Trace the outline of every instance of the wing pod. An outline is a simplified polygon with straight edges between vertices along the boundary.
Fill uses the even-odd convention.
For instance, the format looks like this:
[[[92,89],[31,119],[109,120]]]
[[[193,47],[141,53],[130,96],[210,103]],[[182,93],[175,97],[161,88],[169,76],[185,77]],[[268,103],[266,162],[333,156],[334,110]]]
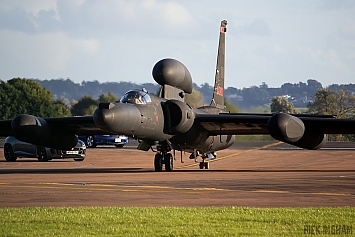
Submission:
[[[276,139],[301,148],[310,149],[319,149],[325,144],[326,140],[326,135],[321,131],[314,130],[305,126],[301,119],[288,114],[279,113],[281,114],[274,114],[269,120],[267,125],[269,133],[272,137]]]
[[[76,145],[78,141],[78,137],[74,134],[64,133],[58,129],[54,129],[49,126],[45,119],[26,114],[22,114],[13,119],[11,124],[12,130],[14,133],[15,137],[19,140],[37,145],[53,148],[66,150],[70,149]]]
[[[195,115],[191,107],[185,103],[181,101],[177,100],[169,100],[164,103],[164,131],[165,133],[174,135],[175,134],[184,133],[188,131],[192,126],[194,122]]]
[[[275,139],[289,143],[296,142],[301,139],[304,133],[305,129],[305,127],[301,119],[298,118],[287,114],[279,113],[281,114],[276,114],[272,116],[269,120],[267,125],[270,135]]]
[[[326,142],[326,136],[323,132],[310,129],[309,130],[307,126],[304,134],[301,139],[294,143],[289,143],[298,147],[299,147],[311,150],[316,150],[321,148]]]

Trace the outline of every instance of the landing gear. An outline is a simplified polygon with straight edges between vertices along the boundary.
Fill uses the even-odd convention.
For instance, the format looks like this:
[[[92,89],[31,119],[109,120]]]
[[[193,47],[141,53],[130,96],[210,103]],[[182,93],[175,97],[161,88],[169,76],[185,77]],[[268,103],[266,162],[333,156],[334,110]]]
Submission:
[[[173,157],[171,153],[165,153],[164,155],[160,152],[155,155],[154,163],[154,167],[156,172],[161,172],[163,169],[163,163],[165,167],[165,169],[166,171],[171,172],[173,169]]]
[[[173,157],[171,153],[168,152],[171,151],[171,148],[169,144],[165,141],[160,144],[157,145],[157,152],[154,159],[154,167],[156,172],[161,172],[163,169],[163,165],[165,166],[165,170],[170,173],[173,169]]]
[[[210,167],[210,162],[208,162],[207,163],[206,158],[210,160],[215,159],[217,156],[218,155],[214,152],[209,152],[211,153],[207,153],[202,155],[201,154],[202,162],[199,163],[199,168],[202,169],[209,169]],[[195,162],[197,162],[197,160],[195,157]]]
[[[205,169],[203,168],[208,169],[209,169],[210,165],[209,162],[203,161],[199,163],[199,168],[201,169]]]
[[[165,170],[169,172],[173,170],[173,158],[171,153],[168,153],[164,155]]]
[[[154,168],[156,172],[160,172],[163,171],[163,167],[165,167],[165,171],[169,172],[173,171],[173,163],[175,159],[175,148],[174,151],[174,157],[170,152],[172,149],[172,144],[168,141],[164,141],[157,144],[156,145],[156,150],[153,150],[152,145],[147,146],[152,149],[152,151],[156,152],[154,160]],[[217,156],[216,152],[212,151],[207,152],[201,152],[196,149],[194,149],[189,158],[194,159],[196,163],[199,156],[203,159],[202,160],[199,164],[199,168],[202,169],[209,169],[211,160],[215,159]],[[182,152],[181,155],[181,163],[184,163],[182,159]],[[179,148],[181,149],[176,149],[182,151],[184,150],[179,147]],[[142,143],[139,143],[144,145],[143,141]]]
[[[155,156],[154,163],[154,167],[156,172],[161,172],[162,170],[163,158],[161,154],[159,153],[158,152]]]

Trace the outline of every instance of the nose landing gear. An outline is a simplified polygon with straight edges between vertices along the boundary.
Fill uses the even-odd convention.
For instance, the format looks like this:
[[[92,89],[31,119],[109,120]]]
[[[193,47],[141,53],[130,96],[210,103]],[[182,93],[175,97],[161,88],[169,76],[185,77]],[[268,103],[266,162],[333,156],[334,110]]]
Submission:
[[[173,169],[173,157],[171,153],[168,153],[171,151],[171,147],[167,142],[163,142],[163,143],[157,145],[157,150],[158,150],[155,156],[154,163],[154,165],[155,171],[160,172],[163,170],[163,165],[165,166],[165,170],[169,172],[171,172]]]
[[[169,172],[173,170],[173,158],[171,153],[163,153],[159,152],[155,155],[154,164],[155,171],[160,172],[163,170],[163,165],[165,166],[165,170]]]

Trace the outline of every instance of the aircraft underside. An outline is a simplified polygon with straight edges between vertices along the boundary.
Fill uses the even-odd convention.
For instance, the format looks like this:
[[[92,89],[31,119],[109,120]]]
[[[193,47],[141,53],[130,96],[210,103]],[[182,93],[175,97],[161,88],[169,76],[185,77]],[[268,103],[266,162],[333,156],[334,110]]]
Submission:
[[[174,160],[176,160],[176,150],[180,155],[180,162],[183,163],[182,152],[187,152],[192,154],[188,157],[195,160],[195,162],[198,162],[198,158],[201,158],[202,160],[199,165],[200,169],[209,169],[209,162],[205,160],[210,160],[215,159],[217,155],[216,151],[225,149],[231,146],[234,142],[236,136],[226,135],[219,136],[196,136],[193,142],[188,143],[188,145],[184,144],[175,143],[174,141],[182,141],[180,137],[167,141],[159,142],[156,146],[156,154],[154,160],[154,165],[155,171],[161,172],[164,166],[166,171],[172,171],[173,169]],[[172,150],[174,155],[170,154]]]

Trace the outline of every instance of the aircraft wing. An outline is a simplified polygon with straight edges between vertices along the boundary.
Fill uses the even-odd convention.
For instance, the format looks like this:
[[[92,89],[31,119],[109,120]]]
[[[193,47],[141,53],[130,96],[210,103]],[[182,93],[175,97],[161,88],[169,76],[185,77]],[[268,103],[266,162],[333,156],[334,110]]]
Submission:
[[[269,116],[257,115],[246,115],[224,114],[198,114],[195,118],[195,123],[199,123],[202,127],[210,133],[210,135],[234,135],[257,134],[269,134],[267,127],[268,119],[269,121]]]
[[[269,120],[273,115],[271,114],[234,114],[223,113],[219,114],[197,114],[195,118],[195,123],[198,123],[212,135],[235,135],[258,134],[269,134],[268,124]],[[355,119],[338,119],[331,116],[301,115],[286,115],[292,118],[297,117],[303,122],[306,129],[309,128],[313,131],[318,131],[327,134],[355,134]]]
[[[54,126],[59,127],[66,130],[71,133],[81,135],[100,135],[109,134],[109,133],[102,130],[94,124],[93,116],[75,116],[73,117],[49,118],[45,119],[50,126]]]
[[[44,118],[44,119],[50,127],[55,127],[57,130],[64,131],[67,133],[85,135],[99,135],[110,134],[102,130],[95,125],[93,118],[93,116],[75,116],[74,117],[70,117],[48,118]],[[5,136],[14,135],[12,130],[11,125],[12,120],[2,120],[0,123],[0,136]]]
[[[12,129],[11,128],[11,124],[12,120],[4,120],[0,121],[0,136],[4,137],[5,136],[13,135]]]

